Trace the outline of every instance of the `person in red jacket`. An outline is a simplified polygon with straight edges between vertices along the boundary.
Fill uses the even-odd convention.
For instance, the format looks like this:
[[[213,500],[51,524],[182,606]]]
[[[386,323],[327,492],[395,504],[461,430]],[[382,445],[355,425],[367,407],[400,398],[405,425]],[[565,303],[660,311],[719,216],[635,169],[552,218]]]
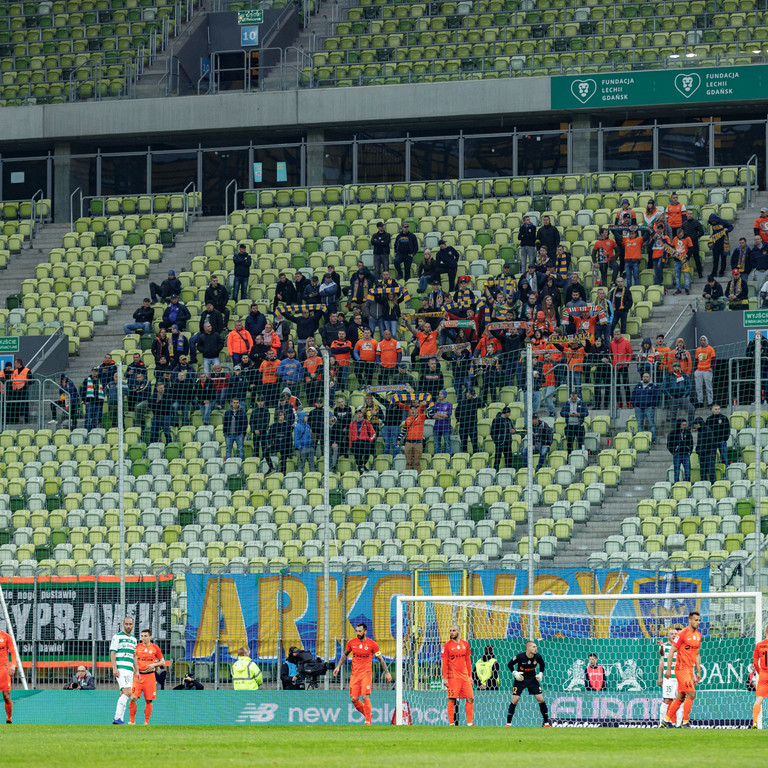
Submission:
[[[616,395],[618,408],[622,408],[625,401],[628,408],[631,408],[629,380],[629,365],[633,358],[632,348],[630,342],[622,336],[621,330],[618,327],[614,329],[613,336],[610,346],[612,362],[616,372]],[[622,401],[621,392],[622,381],[624,387],[625,397]]]
[[[368,420],[364,418],[363,408],[359,408],[355,413],[355,417],[351,422],[349,428],[349,442],[350,450],[355,460],[358,472],[362,472],[368,469],[367,464],[373,452],[376,435],[374,428]]]

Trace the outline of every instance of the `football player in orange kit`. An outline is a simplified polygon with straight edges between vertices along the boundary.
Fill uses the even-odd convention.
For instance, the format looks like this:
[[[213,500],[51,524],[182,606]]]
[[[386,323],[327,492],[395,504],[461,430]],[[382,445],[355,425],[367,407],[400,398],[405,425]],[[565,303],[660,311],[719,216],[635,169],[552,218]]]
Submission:
[[[6,724],[12,724],[12,711],[13,707],[10,693],[11,689],[11,680],[16,670],[14,645],[12,639],[9,634],[0,631],[0,691],[4,700],[6,715]]]
[[[333,672],[334,678],[338,675],[342,665],[351,654],[352,658],[352,670],[349,687],[352,704],[365,718],[365,725],[371,725],[372,710],[370,699],[370,694],[372,682],[372,660],[375,655],[384,671],[387,683],[392,683],[392,678],[377,643],[371,639],[367,637],[367,625],[361,623],[356,626],[356,637],[348,641],[346,648]]]
[[[678,709],[683,705],[683,717],[682,728],[690,728],[689,719],[691,710],[695,696],[695,687],[701,680],[702,675],[700,653],[702,637],[698,629],[701,619],[700,612],[693,611],[688,615],[689,622],[687,627],[680,631],[672,643],[667,657],[665,677],[671,679],[671,666],[676,652],[676,658],[674,662],[678,694],[669,706],[664,721],[664,727],[669,728],[675,727],[675,720]]]
[[[150,719],[157,690],[155,672],[159,668],[164,668],[165,662],[161,649],[152,642],[152,635],[150,629],[141,630],[141,642],[136,645],[136,660],[139,674],[134,677],[129,706],[130,724],[134,726],[137,709],[137,701],[143,693],[145,700],[144,725],[148,725]]]
[[[756,644],[753,655],[753,666],[755,673],[755,685],[756,699],[753,708],[753,717],[752,728],[757,728],[762,702],[764,698],[768,697],[768,626],[765,627],[765,639]]]
[[[460,639],[458,625],[452,625],[449,631],[449,640],[445,644],[442,650],[442,676],[448,698],[447,711],[449,727],[454,725],[456,699],[465,699],[465,706],[467,726],[473,726],[473,700],[471,651],[468,642]]]

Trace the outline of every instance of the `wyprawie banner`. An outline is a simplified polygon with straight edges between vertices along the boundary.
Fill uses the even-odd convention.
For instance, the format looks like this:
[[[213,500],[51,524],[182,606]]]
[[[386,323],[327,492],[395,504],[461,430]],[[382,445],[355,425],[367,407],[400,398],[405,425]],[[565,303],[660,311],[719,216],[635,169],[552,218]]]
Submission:
[[[120,607],[120,583],[117,577],[74,576],[37,578],[0,578],[17,643],[23,658],[30,659],[34,651],[37,661],[55,663],[81,659],[92,659],[95,640],[97,660],[107,660],[109,643],[113,635],[119,631],[123,617]],[[156,642],[167,654],[169,650],[173,575],[127,577],[126,582],[127,613],[135,618],[135,630],[150,628]],[[5,630],[5,621],[0,617],[0,629]],[[33,649],[34,640],[38,645]]]

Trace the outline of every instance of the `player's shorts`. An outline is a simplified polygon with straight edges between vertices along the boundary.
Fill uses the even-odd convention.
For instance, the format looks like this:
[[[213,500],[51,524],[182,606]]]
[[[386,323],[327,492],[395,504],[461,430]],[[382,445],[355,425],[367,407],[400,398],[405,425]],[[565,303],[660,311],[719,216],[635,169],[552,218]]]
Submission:
[[[473,689],[471,680],[465,679],[448,679],[446,691],[448,699],[469,699],[473,698]]]
[[[118,686],[121,690],[125,688],[131,688],[133,684],[134,676],[134,672],[132,671],[118,670],[119,674],[118,679]]]
[[[662,683],[662,699],[672,699],[676,697],[677,693],[677,681],[675,677],[669,678],[664,677]]]
[[[533,679],[520,681],[515,680],[513,687],[512,694],[514,696],[520,696],[526,689],[530,695],[538,695],[542,693],[542,689],[540,683],[534,678]]]
[[[372,671],[367,673],[357,674],[351,677],[349,687],[350,696],[358,698],[363,695],[369,695],[371,691],[372,679]]]
[[[9,692],[11,689],[11,677],[9,671],[7,667],[3,666],[4,667],[0,667],[0,692]]]
[[[692,669],[677,670],[676,668],[675,675],[677,682],[677,692],[682,693],[695,692],[695,687],[694,678]]]
[[[140,674],[134,677],[131,693],[131,695],[140,698],[143,693],[146,702],[152,701],[156,699],[157,691],[155,674],[153,670],[150,674]]]

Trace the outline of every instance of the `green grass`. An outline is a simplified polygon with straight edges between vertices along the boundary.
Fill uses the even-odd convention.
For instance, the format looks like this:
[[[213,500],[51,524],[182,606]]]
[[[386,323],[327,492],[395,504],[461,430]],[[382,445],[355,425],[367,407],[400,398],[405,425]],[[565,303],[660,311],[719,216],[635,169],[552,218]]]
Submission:
[[[97,768],[120,765],[190,768],[198,766],[256,766],[302,768],[367,768],[374,765],[384,768],[494,768],[498,766],[533,765],[537,768],[609,768],[613,766],[659,768],[701,765],[710,768],[763,765],[768,751],[766,734],[759,731],[567,729],[535,729],[416,727],[293,726],[281,727],[255,726],[122,727],[102,726],[15,726],[0,729],[0,746],[3,766],[28,766]]]

